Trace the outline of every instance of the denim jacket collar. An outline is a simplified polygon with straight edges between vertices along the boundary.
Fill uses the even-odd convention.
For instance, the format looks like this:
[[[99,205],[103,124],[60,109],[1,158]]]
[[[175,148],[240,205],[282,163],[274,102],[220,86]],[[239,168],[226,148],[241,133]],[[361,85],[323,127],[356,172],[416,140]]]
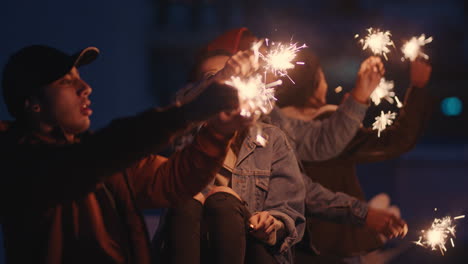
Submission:
[[[243,142],[244,147],[240,149],[240,154],[239,152],[238,158],[236,162],[236,167],[244,160],[258,147],[263,147],[261,143],[256,139],[257,135],[257,128],[256,130],[254,126],[250,128],[249,132]],[[269,138],[268,134],[262,131],[262,136],[268,143],[268,138]]]

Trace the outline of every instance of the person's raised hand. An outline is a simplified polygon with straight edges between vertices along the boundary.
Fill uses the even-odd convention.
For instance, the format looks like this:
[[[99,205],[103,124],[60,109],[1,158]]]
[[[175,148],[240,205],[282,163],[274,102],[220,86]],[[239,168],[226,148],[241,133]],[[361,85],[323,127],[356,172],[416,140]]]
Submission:
[[[218,72],[213,78],[217,81],[222,82],[229,80],[233,76],[245,77],[250,75],[258,70],[259,66],[258,59],[256,59],[254,52],[251,50],[247,50],[245,51],[240,51],[233,55],[226,63],[223,69]]]
[[[351,95],[359,102],[363,103],[367,103],[370,96],[375,89],[378,85],[381,79],[385,73],[385,69],[383,63],[379,57],[375,56],[371,56],[362,63],[358,72],[355,87],[351,92]]]
[[[430,64],[424,61],[420,60],[416,60],[410,63],[410,79],[411,85],[416,87],[418,88],[422,88],[426,86],[430,78],[432,70],[432,68]]]

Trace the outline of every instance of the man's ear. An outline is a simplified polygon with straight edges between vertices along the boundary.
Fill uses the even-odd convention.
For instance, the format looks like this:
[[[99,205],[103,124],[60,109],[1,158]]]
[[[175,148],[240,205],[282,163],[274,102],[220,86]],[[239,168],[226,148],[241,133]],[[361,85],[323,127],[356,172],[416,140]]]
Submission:
[[[33,97],[29,97],[25,100],[24,107],[26,112],[33,113],[40,113],[41,111],[41,106],[39,100],[36,99],[38,98]]]

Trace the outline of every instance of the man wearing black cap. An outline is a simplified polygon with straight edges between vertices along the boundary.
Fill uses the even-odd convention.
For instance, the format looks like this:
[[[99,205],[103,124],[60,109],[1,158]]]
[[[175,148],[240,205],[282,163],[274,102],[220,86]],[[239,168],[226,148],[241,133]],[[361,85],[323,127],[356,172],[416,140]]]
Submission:
[[[51,47],[35,45],[24,48],[11,56],[4,69],[2,83],[4,99],[10,113],[16,120],[10,124],[2,123],[0,127],[0,208],[8,263],[150,263],[148,239],[139,209],[171,206],[198,193],[214,176],[224,159],[229,141],[235,130],[249,122],[236,115],[212,119],[192,144],[167,159],[152,154],[164,147],[176,133],[181,132],[192,124],[205,120],[222,111],[237,109],[238,105],[237,92],[232,88],[220,84],[223,78],[234,73],[246,75],[254,68],[250,63],[252,54],[247,53],[233,58],[226,68],[224,73],[201,84],[207,86],[197,97],[188,102],[161,109],[151,109],[136,116],[113,121],[109,126],[94,134],[88,133],[91,112],[89,96],[92,91],[91,87],[81,79],[78,68],[93,61],[99,54],[98,48],[91,47],[71,56]]]

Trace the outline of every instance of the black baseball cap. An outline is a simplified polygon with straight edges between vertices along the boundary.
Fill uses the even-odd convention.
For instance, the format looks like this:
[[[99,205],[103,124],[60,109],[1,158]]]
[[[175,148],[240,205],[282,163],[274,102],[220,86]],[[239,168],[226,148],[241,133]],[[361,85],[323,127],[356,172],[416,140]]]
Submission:
[[[23,48],[11,55],[3,70],[2,83],[3,94],[4,100],[11,115],[16,118],[21,117],[24,107],[24,102],[28,97],[37,93],[43,86],[51,83],[59,79],[68,73],[74,67],[79,67],[90,63],[96,59],[99,54],[99,50],[95,47],[88,47],[72,55],[69,55],[55,48],[43,45],[31,45]]]

